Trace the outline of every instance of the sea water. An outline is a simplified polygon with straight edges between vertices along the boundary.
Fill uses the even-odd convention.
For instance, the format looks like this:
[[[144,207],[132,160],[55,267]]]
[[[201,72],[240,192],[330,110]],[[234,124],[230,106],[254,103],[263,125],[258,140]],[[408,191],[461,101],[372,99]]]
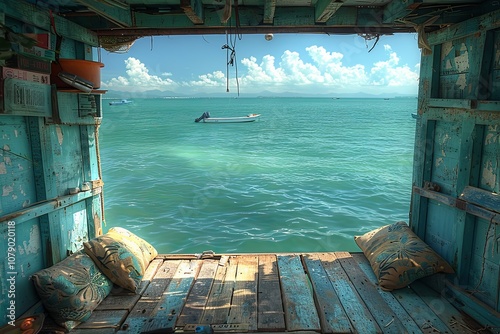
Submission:
[[[124,227],[149,241],[161,253],[200,253],[209,249],[217,253],[340,251],[359,251],[353,238],[372,229],[398,221],[408,221],[411,189],[415,121],[411,116],[417,105],[417,98],[372,99],[330,98],[161,98],[155,99],[136,99],[129,105],[109,106],[104,99],[102,124],[99,132],[102,170],[104,185],[105,221],[104,232],[114,226]],[[261,113],[260,119],[252,123],[211,124],[193,122],[205,111],[209,111],[213,117],[243,116],[252,113]]]

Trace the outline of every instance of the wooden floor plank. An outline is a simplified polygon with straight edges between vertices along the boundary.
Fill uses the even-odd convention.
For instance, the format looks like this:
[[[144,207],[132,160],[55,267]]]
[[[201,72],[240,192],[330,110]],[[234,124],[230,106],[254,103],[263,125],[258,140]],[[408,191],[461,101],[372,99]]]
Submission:
[[[382,331],[354,287],[334,253],[322,253],[320,258],[324,268],[329,277],[346,312],[349,317],[352,324],[356,331],[360,333],[382,333]]]
[[[214,277],[219,264],[219,260],[204,260],[202,266],[191,291],[186,301],[186,303],[176,323],[176,327],[183,327],[189,324],[196,325],[201,323],[203,311],[207,303],[210,290],[214,281]]]
[[[279,277],[276,255],[259,255],[258,293],[258,329],[261,331],[281,331],[285,330],[285,322]]]
[[[378,292],[376,288],[370,281],[352,257],[350,253],[346,252],[337,252],[336,254],[337,258],[342,266],[359,294],[382,330],[385,333],[399,334],[405,332],[405,327],[393,311],[385,302]]]
[[[434,312],[450,329],[454,334],[464,334],[479,331],[484,327],[474,325],[470,318],[466,317],[463,313],[459,312],[456,308],[443,297],[420,281],[415,281],[410,286]]]
[[[163,293],[170,282],[180,263],[180,260],[170,260],[163,262],[156,272],[150,283],[145,290],[143,294],[121,327],[119,333],[122,334],[128,333],[133,334],[140,333],[147,319],[149,319],[153,311],[156,307]]]
[[[425,303],[416,293],[408,287],[392,291],[392,293],[400,303],[407,311],[421,329],[423,333],[451,333],[450,329],[446,325]]]
[[[314,292],[314,297],[318,306],[318,313],[321,323],[322,333],[347,333],[351,332],[351,324],[337,294],[324,269],[318,255],[311,254],[304,256],[304,259]]]
[[[376,288],[378,292],[384,301],[393,311],[397,317],[405,327],[407,333],[421,334],[423,332],[420,328],[411,317],[408,313],[397,300],[395,296],[391,292],[383,290],[378,286],[378,281],[368,261],[364,255],[360,253],[356,254],[352,254],[353,258],[369,280]]]
[[[175,324],[187,298],[188,294],[201,266],[202,260],[182,260],[177,269],[170,283],[163,294],[155,309],[143,327],[143,332],[164,332],[173,331],[175,327]]]
[[[81,323],[78,327],[80,329],[94,329],[109,328],[113,328],[113,330],[117,330],[122,322],[124,321],[128,314],[128,310],[108,310],[98,311],[94,310],[90,317],[87,321]]]
[[[247,256],[239,256],[235,283],[232,301],[228,321],[229,324],[247,324],[249,331],[257,331],[257,293],[258,257],[254,255],[249,255]]]
[[[304,271],[301,260],[300,255],[278,255],[278,265],[282,287],[283,300],[284,304],[286,326],[288,331],[309,330],[321,330],[318,313],[315,307],[312,291],[310,287],[308,278]]]
[[[322,333],[351,333],[351,325],[348,317],[323,267],[321,261],[317,255],[310,254],[305,256],[304,259],[312,284],[316,301],[318,305],[318,313],[321,321]]]
[[[215,278],[201,321],[202,324],[227,324],[227,319],[229,314],[233,290],[237,268],[237,261],[236,257],[229,257],[223,266],[219,266]]]

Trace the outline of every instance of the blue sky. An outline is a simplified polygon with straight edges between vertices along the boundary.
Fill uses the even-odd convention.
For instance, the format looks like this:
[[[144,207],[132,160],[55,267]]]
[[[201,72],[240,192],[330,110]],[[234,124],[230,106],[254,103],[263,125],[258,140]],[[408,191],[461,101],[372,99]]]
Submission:
[[[168,36],[138,38],[127,53],[111,53],[102,49],[99,58],[105,65],[101,72],[102,89],[126,92],[136,91],[159,90],[181,95],[212,94],[224,94],[228,86],[230,93],[237,93],[238,89],[242,96],[266,91],[276,93],[288,92],[300,94],[322,94],[335,95],[363,93],[378,95],[417,95],[420,55],[416,34],[401,34],[390,36],[382,36],[372,51],[368,52],[376,40],[367,40],[357,35],[295,34],[274,34],[272,40],[268,41],[261,35],[229,35],[229,45],[234,46],[236,58],[233,66],[226,67],[227,50],[221,47],[226,44],[226,35]]]

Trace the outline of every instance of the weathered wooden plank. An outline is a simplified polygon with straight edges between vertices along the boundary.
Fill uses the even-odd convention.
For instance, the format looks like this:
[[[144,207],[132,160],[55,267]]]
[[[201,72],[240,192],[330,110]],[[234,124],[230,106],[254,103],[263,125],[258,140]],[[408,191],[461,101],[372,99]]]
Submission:
[[[321,328],[318,314],[315,306],[312,292],[309,286],[308,278],[304,271],[299,255],[278,255],[278,264],[281,282],[287,330],[291,331],[304,330],[320,330]]]
[[[118,332],[123,334],[128,333],[133,334],[140,333],[146,321],[152,314],[165,290],[170,282],[180,263],[180,260],[164,261],[160,259],[155,259],[150,263],[144,277],[152,280],[145,289],[140,286],[139,289],[144,291],[140,299],[130,313]],[[156,271],[155,269],[160,263],[161,265]],[[153,278],[151,279],[152,273],[155,273]]]
[[[105,298],[99,305],[96,309],[97,311],[112,310],[127,310],[128,312],[132,310],[137,302],[141,298],[140,294],[131,294],[129,295],[110,295]]]
[[[128,313],[128,310],[104,310],[100,311],[94,310],[91,315],[89,319],[77,326],[79,327],[77,328],[84,329],[114,328],[112,329],[116,330],[125,319]]]
[[[414,320],[416,324],[420,327],[423,333],[449,333],[450,329],[446,325],[423,301],[420,297],[413,292],[410,288],[405,288],[396,290],[391,292]]]
[[[322,333],[347,333],[351,332],[351,324],[335,291],[332,284],[325,271],[317,254],[306,255],[304,259],[311,281],[314,292],[314,296],[318,305],[318,311],[321,323]]]
[[[415,281],[410,286],[422,299],[435,314],[450,328],[453,333],[462,334],[470,333],[471,330],[480,332],[481,326],[473,321],[467,316],[456,309],[452,304],[447,301],[445,297],[440,295],[435,291],[431,289],[423,283],[419,281]]]
[[[258,258],[256,255],[250,255],[246,256],[238,256],[238,264],[231,308],[228,319],[228,324],[248,324],[248,330],[253,331],[257,330],[257,292]]]
[[[135,334],[140,333],[146,321],[150,316],[156,307],[158,303],[158,299],[140,299],[128,316],[117,333],[124,334]]]
[[[484,207],[496,212],[500,213],[500,195],[481,189],[469,186],[464,188],[464,189],[461,195],[460,194],[460,199],[464,200],[473,204],[480,205],[478,206]]]
[[[276,255],[259,255],[259,266],[258,299],[258,330],[264,330],[281,331],[285,330],[285,323],[284,314],[279,277]]]
[[[201,260],[196,260],[192,261],[186,260],[182,260],[168,287],[163,294],[158,304],[143,328],[143,332],[156,332],[160,331],[165,332],[174,331],[175,324],[196,276],[201,266]]]
[[[230,308],[237,267],[237,257],[229,257],[225,266],[219,266],[215,278],[208,300],[206,307],[201,320],[201,324],[226,324]]]
[[[392,310],[405,327],[407,332],[417,334],[422,332],[418,325],[413,320],[391,292],[385,291],[378,287],[378,281],[371,267],[369,262],[366,258],[361,252],[357,254],[352,254],[353,258],[359,266],[371,283],[377,286],[377,290],[380,295],[384,301]]]
[[[178,327],[182,327],[188,324],[200,324],[205,306],[207,303],[210,290],[214,281],[214,277],[217,270],[219,260],[204,260],[202,266],[194,284],[178,319],[176,325]]]
[[[376,288],[353,259],[350,253],[346,252],[336,252],[335,254],[354,286],[366,305],[370,309],[371,313],[384,333],[393,333],[397,334],[405,332],[405,327],[393,311],[385,302],[378,292]]]
[[[163,293],[173,277],[180,263],[179,259],[174,261],[165,261],[159,269],[142,296],[141,300],[144,299],[159,299],[163,294]]]
[[[382,333],[382,331],[354,287],[341,265],[339,261],[334,253],[324,253],[320,255],[323,266],[338,295],[341,302],[355,330],[360,333]]]
[[[136,294],[138,294],[142,296],[149,285],[154,278],[154,277],[159,269],[163,264],[164,261],[161,259],[154,259],[154,260],[150,262],[136,291]]]

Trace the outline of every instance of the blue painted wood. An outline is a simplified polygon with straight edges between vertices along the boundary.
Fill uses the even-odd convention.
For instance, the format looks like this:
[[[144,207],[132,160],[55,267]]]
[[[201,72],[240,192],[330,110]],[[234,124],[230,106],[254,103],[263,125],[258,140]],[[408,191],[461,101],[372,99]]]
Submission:
[[[278,255],[278,266],[281,280],[283,299],[285,310],[285,318],[288,331],[309,330],[317,331],[321,329],[317,311],[314,305],[313,295],[299,255]]]
[[[380,287],[376,287],[378,292],[384,300],[386,304],[390,307],[397,317],[405,327],[407,332],[415,334],[422,333],[422,331],[418,325],[414,320],[402,306],[391,292],[382,290]],[[361,253],[352,254],[353,258],[359,266],[371,283],[377,286],[378,285],[378,281],[371,267],[369,262],[365,256]]]
[[[321,322],[321,328],[323,328],[323,332],[330,333],[349,333],[351,330],[351,324],[338,296],[323,267],[320,259],[317,254],[313,254],[305,256],[304,261],[306,265],[308,274],[311,278],[311,283],[314,290],[315,297],[318,304],[319,315]]]
[[[492,211],[500,213],[500,194],[495,193],[478,188],[468,186],[464,188],[464,189],[461,195],[460,194],[460,199],[482,207],[487,208]]]
[[[28,126],[25,118],[12,116],[2,116],[0,119],[0,181],[2,196],[0,196],[0,216],[8,214],[26,207],[37,201],[35,190],[34,174],[33,170],[36,163],[31,153],[31,145],[28,134]]]
[[[384,299],[380,295],[374,285],[372,285],[368,277],[364,273],[348,252],[338,252],[336,253],[337,258],[359,294],[363,297],[363,301],[366,305],[374,318],[384,333],[393,333],[397,334],[405,332],[405,328],[400,320],[388,305],[384,303]]]
[[[201,266],[201,261],[196,261],[182,260],[170,283],[158,303],[142,330],[143,332],[154,331],[161,331],[168,332],[169,328],[173,331],[177,319],[180,313],[186,299],[189,291]]]
[[[362,299],[357,292],[341,265],[335,254],[331,253],[321,254],[321,259],[323,266],[339,297],[347,314],[350,318],[352,324],[356,331],[360,333],[381,333],[382,329],[377,324],[370,311],[364,303]]]

